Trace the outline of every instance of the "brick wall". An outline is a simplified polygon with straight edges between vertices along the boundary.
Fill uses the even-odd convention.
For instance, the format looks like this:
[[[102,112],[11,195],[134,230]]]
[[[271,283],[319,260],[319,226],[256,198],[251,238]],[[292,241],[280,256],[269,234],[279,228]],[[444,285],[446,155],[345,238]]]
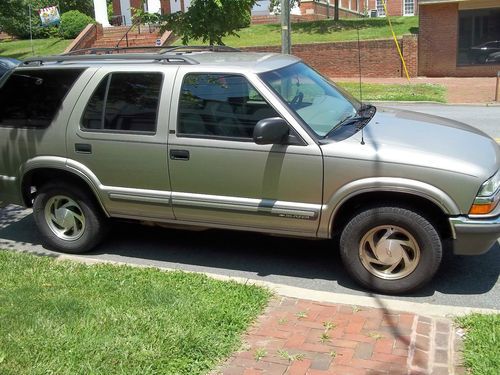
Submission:
[[[499,69],[498,65],[491,65],[457,66],[458,24],[458,3],[451,3],[447,4],[434,4],[422,5],[420,9],[418,54],[419,58],[418,75],[423,76],[435,77],[444,76],[460,76],[464,77],[485,76],[495,76]]]
[[[339,77],[355,77],[359,75],[358,66],[358,50],[357,41],[343,42],[294,45],[291,52],[302,59],[325,75]],[[404,73],[399,55],[392,39],[382,40],[360,41],[362,76],[369,77],[402,77]],[[417,37],[409,36],[400,40],[404,56],[408,58],[407,63],[411,76],[416,76],[417,68]],[[252,47],[242,49],[248,51],[280,52],[280,46],[266,46],[264,47]]]

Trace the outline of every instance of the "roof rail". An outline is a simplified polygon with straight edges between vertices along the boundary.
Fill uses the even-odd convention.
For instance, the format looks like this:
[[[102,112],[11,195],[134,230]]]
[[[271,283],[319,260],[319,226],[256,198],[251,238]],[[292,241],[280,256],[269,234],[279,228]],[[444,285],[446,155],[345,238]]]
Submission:
[[[192,65],[199,63],[188,57],[175,54],[141,53],[135,53],[133,54],[104,54],[94,55],[96,54],[88,55],[60,55],[41,57],[36,57],[25,59],[22,65],[27,66],[35,64],[42,65],[48,62],[56,63],[73,62],[98,61],[150,61],[160,63],[193,64]]]

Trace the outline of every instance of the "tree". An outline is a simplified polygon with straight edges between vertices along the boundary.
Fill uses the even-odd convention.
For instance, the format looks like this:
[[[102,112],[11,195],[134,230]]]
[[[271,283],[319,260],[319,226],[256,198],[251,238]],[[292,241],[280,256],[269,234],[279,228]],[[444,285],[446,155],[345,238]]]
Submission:
[[[281,0],[271,0],[270,3],[269,7],[269,11],[274,14],[281,14]],[[290,0],[290,10],[291,10],[296,6],[300,6],[300,0]]]
[[[251,21],[251,9],[257,0],[192,0],[191,5],[185,13],[179,12],[172,14],[162,16],[162,29],[171,30],[173,33],[181,38],[183,44],[187,44],[191,39],[200,39],[205,43],[212,45],[223,45],[222,38],[229,35],[239,36],[236,32],[242,28],[249,26]]]
[[[28,38],[30,34],[29,27],[29,15],[28,6],[32,5],[32,12],[31,17],[34,37],[46,37],[50,35],[50,30],[41,26],[41,22],[38,13],[38,9],[52,5],[59,4],[59,10],[62,13],[72,10],[77,10],[89,16],[94,16],[93,7],[93,0],[60,0],[56,1],[52,0],[0,0],[0,24],[5,32],[21,38]]]

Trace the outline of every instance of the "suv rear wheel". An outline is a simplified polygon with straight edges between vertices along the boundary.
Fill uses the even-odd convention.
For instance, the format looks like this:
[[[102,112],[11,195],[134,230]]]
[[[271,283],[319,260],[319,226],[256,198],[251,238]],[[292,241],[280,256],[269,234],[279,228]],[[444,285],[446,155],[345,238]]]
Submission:
[[[35,199],[33,207],[34,218],[45,243],[51,248],[58,251],[69,253],[81,253],[91,250],[102,240],[106,230],[106,219],[93,198],[88,192],[72,184],[60,183],[44,185],[40,188]]]
[[[364,211],[354,216],[346,225],[341,235],[340,244],[341,258],[348,272],[362,285],[375,291],[390,294],[397,294],[411,291],[420,287],[431,279],[436,272],[440,264],[442,256],[442,244],[441,239],[435,227],[425,218],[412,210],[396,207],[376,207]]]

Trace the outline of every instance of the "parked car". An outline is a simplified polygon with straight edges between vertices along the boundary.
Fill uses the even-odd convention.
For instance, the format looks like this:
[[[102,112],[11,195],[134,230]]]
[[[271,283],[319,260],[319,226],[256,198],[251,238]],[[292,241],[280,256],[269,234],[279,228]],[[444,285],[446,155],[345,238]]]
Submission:
[[[131,219],[176,226],[232,229],[331,241],[332,252],[338,248],[347,271],[363,286],[382,293],[404,293],[421,287],[437,273],[448,244],[456,255],[479,255],[489,250],[500,235],[500,149],[493,139],[480,131],[462,123],[438,117],[362,104],[294,56],[266,53],[220,52],[177,50],[160,53],[107,55],[61,56],[28,59],[0,84],[0,202],[33,207],[34,220],[48,248],[75,254],[91,250],[103,240],[109,218]]]
[[[471,47],[475,62],[480,63],[490,62],[492,61],[487,61],[488,57],[493,53],[500,52],[500,41],[490,41]]]
[[[486,57],[485,62],[486,63],[492,63],[492,64],[496,63],[500,63],[500,52],[493,52]]]
[[[19,65],[22,62],[18,60],[17,59],[4,57],[0,57],[0,78],[8,71]]]

